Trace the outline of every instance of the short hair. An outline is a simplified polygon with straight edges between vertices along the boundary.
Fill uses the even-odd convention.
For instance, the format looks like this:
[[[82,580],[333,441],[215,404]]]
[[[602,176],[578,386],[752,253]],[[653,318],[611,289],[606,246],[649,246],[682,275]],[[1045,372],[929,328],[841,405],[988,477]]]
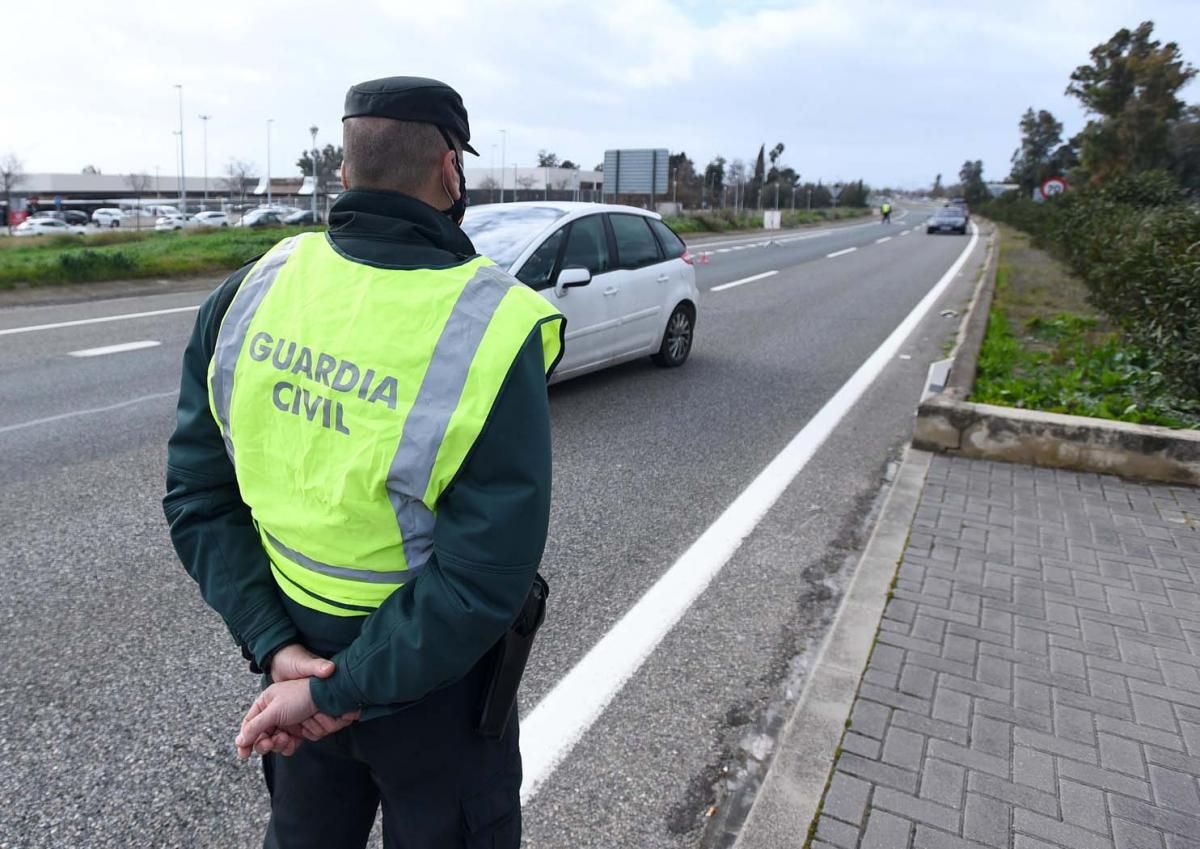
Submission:
[[[431,183],[447,146],[441,132],[435,125],[367,116],[347,118],[343,125],[344,145],[344,159],[348,188],[389,190],[412,194],[420,193]]]

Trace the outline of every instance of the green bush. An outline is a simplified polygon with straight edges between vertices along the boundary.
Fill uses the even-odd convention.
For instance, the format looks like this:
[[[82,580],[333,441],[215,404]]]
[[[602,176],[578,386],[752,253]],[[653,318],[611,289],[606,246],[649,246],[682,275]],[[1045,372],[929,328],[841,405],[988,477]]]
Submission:
[[[1030,233],[1035,243],[1063,259],[1088,287],[1091,302],[1116,322],[1135,347],[1153,354],[1171,388],[1186,397],[1200,398],[1200,207],[1189,203],[1170,177],[1158,171],[1112,181],[1101,187],[1071,192],[1044,204],[1017,198],[1004,198],[985,206],[984,214]]]
[[[62,272],[62,279],[74,281],[92,281],[112,279],[128,274],[137,266],[134,260],[126,251],[118,250],[103,252],[91,249],[64,252],[58,256],[58,265]]]

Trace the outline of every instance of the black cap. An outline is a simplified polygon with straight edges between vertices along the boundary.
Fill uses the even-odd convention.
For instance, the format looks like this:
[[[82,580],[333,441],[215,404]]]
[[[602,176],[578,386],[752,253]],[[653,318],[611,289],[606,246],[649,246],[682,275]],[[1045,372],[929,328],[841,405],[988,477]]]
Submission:
[[[460,96],[454,89],[442,82],[430,78],[399,76],[368,81],[351,86],[346,96],[343,120],[354,117],[377,117],[432,124],[452,133],[466,152],[479,155],[469,143],[470,135],[467,113]]]

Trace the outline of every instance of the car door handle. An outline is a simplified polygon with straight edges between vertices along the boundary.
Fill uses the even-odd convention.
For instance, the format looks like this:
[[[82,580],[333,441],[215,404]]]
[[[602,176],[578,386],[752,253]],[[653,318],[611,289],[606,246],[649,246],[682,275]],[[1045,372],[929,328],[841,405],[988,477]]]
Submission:
[[[604,296],[609,297],[616,295],[619,291],[618,287],[610,287],[604,290],[603,293]]]

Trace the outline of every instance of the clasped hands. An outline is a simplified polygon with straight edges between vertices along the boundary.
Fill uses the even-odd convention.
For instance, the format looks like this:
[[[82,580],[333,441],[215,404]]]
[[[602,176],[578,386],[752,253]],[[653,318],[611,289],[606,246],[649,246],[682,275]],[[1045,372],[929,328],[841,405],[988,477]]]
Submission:
[[[312,742],[346,727],[360,716],[358,711],[335,717],[320,712],[312,700],[308,683],[311,677],[328,678],[336,669],[332,662],[313,654],[300,644],[290,644],[278,650],[271,660],[270,673],[273,683],[258,696],[243,719],[235,742],[239,758],[246,759],[253,752],[263,755],[272,752],[291,757],[304,740]]]

